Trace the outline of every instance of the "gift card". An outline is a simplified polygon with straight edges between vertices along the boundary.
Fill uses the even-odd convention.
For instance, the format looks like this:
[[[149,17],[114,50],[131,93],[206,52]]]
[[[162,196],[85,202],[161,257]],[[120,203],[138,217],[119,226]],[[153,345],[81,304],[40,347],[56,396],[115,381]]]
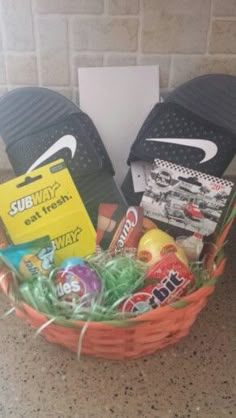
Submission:
[[[0,185],[0,198],[1,202],[0,211],[0,216],[14,244],[18,244],[36,239],[45,235],[49,235],[53,243],[57,260],[62,260],[67,257],[72,256],[85,256],[92,253],[95,248],[95,231],[79,194],[67,168],[63,160],[57,160],[57,161],[36,169],[29,174],[20,176],[4,184]]]
[[[197,232],[205,236],[212,234],[220,220],[221,216],[233,187],[233,183],[225,179],[214,177],[204,173],[186,168],[163,160],[156,159],[154,163],[148,180],[148,184],[141,202],[145,215],[165,223],[171,225],[190,231]]]

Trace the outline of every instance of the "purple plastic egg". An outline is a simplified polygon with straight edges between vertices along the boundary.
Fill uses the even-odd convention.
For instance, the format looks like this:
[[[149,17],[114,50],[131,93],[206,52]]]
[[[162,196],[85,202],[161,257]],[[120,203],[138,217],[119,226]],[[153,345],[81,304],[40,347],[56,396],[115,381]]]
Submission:
[[[91,269],[87,263],[83,265],[75,266],[68,267],[64,269],[60,269],[57,273],[55,278],[55,282],[56,290],[58,298],[62,300],[71,301],[75,298],[80,299],[82,298],[82,300],[87,307],[93,298],[96,298],[100,293],[102,288],[101,281],[96,272]]]

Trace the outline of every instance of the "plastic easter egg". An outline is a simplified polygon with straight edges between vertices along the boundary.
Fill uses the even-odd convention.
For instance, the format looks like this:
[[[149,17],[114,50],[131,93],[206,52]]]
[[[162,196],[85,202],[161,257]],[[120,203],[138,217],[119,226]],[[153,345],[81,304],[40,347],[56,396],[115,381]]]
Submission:
[[[96,272],[91,269],[87,263],[82,265],[72,266],[64,269],[60,269],[57,273],[55,279],[55,283],[57,295],[60,300],[72,301],[74,299],[82,299],[82,302],[88,307],[92,300],[97,297],[101,291],[101,281]]]
[[[174,240],[170,235],[163,231],[159,229],[153,229],[146,232],[140,240],[138,247],[138,257],[141,261],[145,262],[150,266],[154,264],[162,258],[166,254],[170,252],[175,252],[177,257],[186,265],[188,265],[188,261],[183,250],[177,246]]]
[[[73,257],[67,258],[62,262],[60,267],[63,269],[65,269],[69,267],[85,265],[85,261],[81,258],[76,256]]]

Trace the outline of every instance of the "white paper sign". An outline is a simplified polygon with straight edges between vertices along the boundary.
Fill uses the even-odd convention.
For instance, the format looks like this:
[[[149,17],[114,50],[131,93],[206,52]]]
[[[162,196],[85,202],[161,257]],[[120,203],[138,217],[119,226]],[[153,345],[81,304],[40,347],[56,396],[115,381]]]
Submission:
[[[120,186],[127,172],[127,160],[131,146],[135,139],[145,119],[153,107],[159,100],[159,66],[131,66],[129,67],[116,67],[82,68],[78,69],[80,104],[80,108],[89,115],[95,124],[108,152],[113,164],[116,174],[115,180]]]

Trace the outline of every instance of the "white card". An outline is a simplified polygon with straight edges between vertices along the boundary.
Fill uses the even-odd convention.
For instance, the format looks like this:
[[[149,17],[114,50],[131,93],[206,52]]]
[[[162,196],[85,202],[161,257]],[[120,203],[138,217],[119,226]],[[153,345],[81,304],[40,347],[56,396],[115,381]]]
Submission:
[[[137,161],[131,163],[131,168],[132,178],[133,182],[134,192],[138,193],[139,192],[144,192],[147,186],[148,180],[148,178],[150,174],[152,166],[152,163],[150,163],[143,161]]]
[[[81,110],[87,113],[91,118],[96,126],[111,159],[116,173],[116,182],[120,186],[127,172],[127,161],[131,146],[135,139],[144,121],[154,105],[159,101],[159,66],[131,66],[129,67],[78,68],[80,103]]]
[[[197,232],[202,235],[207,236],[213,233],[220,219],[234,184],[226,179],[219,178],[169,162],[158,159],[155,159],[148,181],[148,185],[142,198],[141,205],[144,209],[145,215],[165,223],[171,225],[184,229],[188,231]]]

